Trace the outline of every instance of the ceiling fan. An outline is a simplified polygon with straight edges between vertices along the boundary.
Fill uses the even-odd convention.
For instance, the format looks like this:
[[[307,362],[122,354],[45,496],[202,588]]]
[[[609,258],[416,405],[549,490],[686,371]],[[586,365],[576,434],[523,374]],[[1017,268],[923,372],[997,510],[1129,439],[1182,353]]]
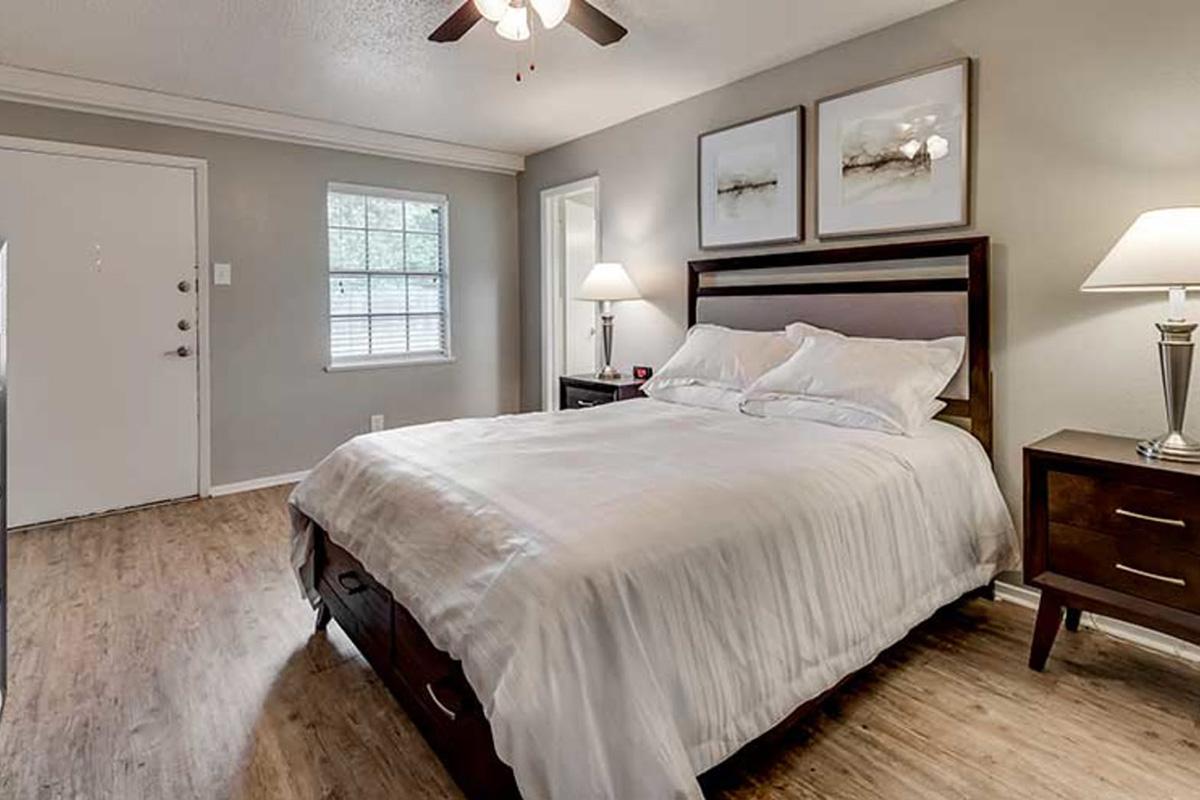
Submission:
[[[550,29],[565,21],[601,46],[607,46],[620,40],[628,33],[627,29],[585,0],[467,0],[427,38],[434,42],[456,42],[483,18],[495,24],[497,35],[513,41],[525,41],[531,37],[529,6],[533,8],[545,28]]]

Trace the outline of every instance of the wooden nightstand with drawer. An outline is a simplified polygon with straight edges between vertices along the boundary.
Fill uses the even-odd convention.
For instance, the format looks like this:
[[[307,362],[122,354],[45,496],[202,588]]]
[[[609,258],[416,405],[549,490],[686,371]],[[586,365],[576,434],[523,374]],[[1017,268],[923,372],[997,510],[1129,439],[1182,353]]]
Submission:
[[[641,387],[645,382],[628,377],[613,379],[603,379],[590,375],[560,376],[559,409],[579,409],[641,397]]]
[[[1035,670],[1043,669],[1066,609],[1068,629],[1076,629],[1081,611],[1086,610],[1121,619],[1195,642],[1200,642],[1200,466],[1147,459],[1137,454],[1135,439],[1065,430],[1024,449],[1025,527],[1024,582],[1042,590],[1029,664]]]

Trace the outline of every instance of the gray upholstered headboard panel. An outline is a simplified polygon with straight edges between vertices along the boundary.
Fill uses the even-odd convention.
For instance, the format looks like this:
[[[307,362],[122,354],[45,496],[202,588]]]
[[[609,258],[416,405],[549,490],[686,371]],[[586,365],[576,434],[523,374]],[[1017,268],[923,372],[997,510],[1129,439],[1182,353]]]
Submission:
[[[946,414],[966,420],[970,429],[991,452],[992,420],[988,291],[988,239],[972,238],[748,256],[694,261],[689,264],[689,324],[704,322],[751,330],[777,330],[796,320],[858,336],[928,339],[957,335],[967,337],[967,358],[942,397],[951,404]]]

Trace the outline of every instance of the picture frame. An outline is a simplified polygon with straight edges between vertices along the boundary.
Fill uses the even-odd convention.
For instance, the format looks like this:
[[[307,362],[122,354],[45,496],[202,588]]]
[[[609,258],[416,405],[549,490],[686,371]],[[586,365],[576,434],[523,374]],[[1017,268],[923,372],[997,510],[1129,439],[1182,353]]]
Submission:
[[[803,241],[804,235],[804,196],[806,114],[804,106],[795,106],[700,134],[697,145],[698,224],[699,247],[706,250],[755,246]]]
[[[822,98],[816,104],[816,235],[821,240],[967,227],[971,223],[972,125],[972,59],[962,58]]]

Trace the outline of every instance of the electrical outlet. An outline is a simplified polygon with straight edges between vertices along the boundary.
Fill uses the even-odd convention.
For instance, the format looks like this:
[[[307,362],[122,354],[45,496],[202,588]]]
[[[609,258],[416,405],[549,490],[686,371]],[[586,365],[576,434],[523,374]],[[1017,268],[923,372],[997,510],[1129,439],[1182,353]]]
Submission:
[[[381,414],[375,414],[370,417],[370,428],[371,432],[378,432],[383,430],[385,425],[385,417]]]

